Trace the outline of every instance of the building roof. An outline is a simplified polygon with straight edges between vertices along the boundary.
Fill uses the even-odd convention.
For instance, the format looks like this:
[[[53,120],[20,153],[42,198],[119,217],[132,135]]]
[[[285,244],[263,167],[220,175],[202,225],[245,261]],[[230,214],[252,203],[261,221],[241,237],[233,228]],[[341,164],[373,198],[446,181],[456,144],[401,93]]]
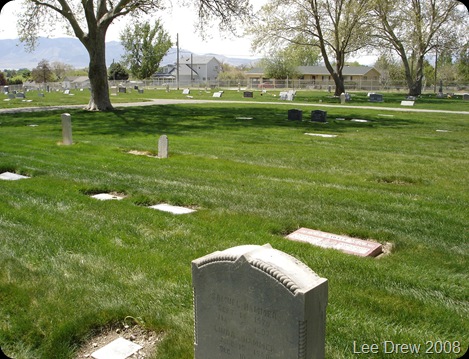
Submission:
[[[325,66],[298,66],[297,69],[301,74],[306,75],[331,75]],[[355,75],[356,76],[361,75],[361,76],[365,75],[369,72],[375,68],[367,66],[344,66],[342,74],[347,76],[351,76]],[[255,75],[257,74],[261,75],[265,73],[263,68],[254,68],[246,72],[249,74]]]
[[[187,64],[190,66],[191,62],[194,65],[200,65],[207,64],[213,59],[220,63],[220,61],[213,56],[209,55],[199,56],[201,55],[193,55],[192,58],[192,62],[191,60],[191,56],[184,56],[180,58],[180,64]]]
[[[64,79],[64,81],[70,81],[72,83],[81,83],[89,81],[89,77],[87,76],[66,76]]]

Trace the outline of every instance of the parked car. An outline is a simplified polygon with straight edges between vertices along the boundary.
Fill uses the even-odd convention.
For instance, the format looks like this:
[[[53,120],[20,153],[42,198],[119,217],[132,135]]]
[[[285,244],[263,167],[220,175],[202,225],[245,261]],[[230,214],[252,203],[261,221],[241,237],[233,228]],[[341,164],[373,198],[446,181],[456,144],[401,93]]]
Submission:
[[[273,84],[269,82],[262,82],[264,83],[259,83],[258,86],[258,88],[262,88],[260,89],[267,88],[274,88],[274,84]]]

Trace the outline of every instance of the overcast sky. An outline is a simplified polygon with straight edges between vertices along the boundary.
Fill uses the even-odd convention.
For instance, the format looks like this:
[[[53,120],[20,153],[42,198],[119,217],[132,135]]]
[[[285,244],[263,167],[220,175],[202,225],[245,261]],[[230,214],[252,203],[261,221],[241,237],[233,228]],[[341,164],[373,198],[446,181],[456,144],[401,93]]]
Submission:
[[[251,49],[249,38],[237,38],[226,34],[227,38],[221,37],[216,24],[211,31],[208,27],[207,29],[211,36],[205,40],[201,39],[194,27],[197,17],[192,8],[183,7],[177,6],[178,0],[173,0],[173,9],[164,11],[159,16],[163,22],[165,30],[169,33],[174,44],[176,43],[177,34],[179,34],[179,42],[180,48],[199,54],[213,53],[224,55],[230,57],[253,58],[259,58],[263,57],[264,53],[253,53]],[[20,0],[9,1],[1,10],[0,15],[0,39],[14,39],[18,38],[16,24],[17,13],[20,8]],[[106,41],[119,41],[119,34],[130,19],[129,17],[124,17],[117,22],[112,24],[108,30]],[[359,56],[355,59],[349,59],[352,61],[356,60],[365,65],[371,65],[376,61],[376,56]],[[255,10],[261,9],[259,8],[269,0],[252,0]],[[64,33],[59,32],[49,37],[65,37]],[[45,33],[40,36],[48,36]]]
[[[224,39],[218,32],[218,28],[215,24],[213,30],[207,29],[212,38],[202,40],[195,31],[194,26],[197,16],[192,9],[177,6],[177,1],[173,1],[174,5],[172,10],[167,10],[160,15],[163,21],[165,30],[169,33],[174,43],[176,43],[177,34],[179,34],[179,40],[180,48],[186,49],[199,54],[210,53],[222,54],[231,57],[262,57],[262,54],[252,52],[250,48],[250,40],[246,38],[236,38],[227,34],[228,38]],[[9,1],[1,10],[0,15],[0,39],[13,39],[18,38],[16,24],[16,14],[20,8],[20,0]],[[119,41],[119,33],[126,24],[126,17],[119,21],[111,25],[107,33],[106,41]],[[268,0],[254,0],[255,8],[258,8]],[[64,33],[59,32],[49,37],[65,37]],[[41,36],[47,36],[45,33]]]

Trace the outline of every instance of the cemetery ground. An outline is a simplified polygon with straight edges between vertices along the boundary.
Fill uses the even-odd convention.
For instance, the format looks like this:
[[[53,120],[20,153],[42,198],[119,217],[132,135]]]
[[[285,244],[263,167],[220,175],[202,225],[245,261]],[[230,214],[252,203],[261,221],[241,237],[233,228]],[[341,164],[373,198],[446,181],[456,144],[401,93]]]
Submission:
[[[328,123],[307,122],[308,112],[319,107],[303,107],[303,121],[287,121],[287,110],[291,108],[283,104],[225,103],[193,104],[119,108],[108,114],[71,109],[73,145],[61,145],[61,110],[0,115],[0,173],[7,171],[31,177],[16,181],[0,181],[0,348],[12,358],[76,358],[80,348],[105,329],[137,324],[161,338],[152,357],[160,359],[193,358],[193,302],[190,261],[210,253],[245,244],[267,244],[297,258],[330,283],[326,322],[326,359],[363,357],[382,358],[458,358],[469,348],[468,210],[469,116],[460,114],[387,111],[385,106],[400,107],[396,104],[377,104],[381,109],[328,107],[324,102]],[[387,253],[377,258],[364,258],[285,239],[286,235],[301,227],[377,241],[386,246]],[[418,103],[419,108],[468,110],[468,105],[460,99],[430,99]],[[147,208],[160,202],[197,209],[191,214],[178,215]],[[164,134],[169,138],[169,158],[156,158],[158,137]],[[121,194],[122,200],[99,201],[90,196],[99,193]],[[366,348],[376,344],[379,352],[371,354]],[[333,137],[308,136],[304,133],[337,135]],[[407,344],[419,353],[402,349]],[[129,152],[150,154],[142,157]]]
[[[221,98],[213,98],[213,94],[219,90],[200,88],[190,89],[189,95],[183,94],[184,90],[181,86],[180,90],[172,89],[168,92],[161,88],[144,89],[142,93],[128,87],[126,93],[120,93],[111,88],[111,100],[114,106],[126,103],[146,102],[150,103],[154,100],[183,100],[188,102],[200,100],[207,101],[213,100],[218,101],[241,101],[245,103],[265,102],[288,103],[306,105],[333,105],[340,104],[340,99],[327,91],[313,90],[298,90],[293,101],[281,101],[279,95],[282,90],[270,89],[264,93],[259,90],[252,90],[253,97],[249,98],[243,97],[244,90],[224,90]],[[6,95],[0,94],[0,109],[14,109],[32,107],[53,107],[69,105],[77,106],[86,105],[89,100],[89,89],[79,90],[69,90],[69,94],[65,94],[64,91],[54,91],[48,92],[35,90],[25,91],[25,98],[15,96],[10,93],[11,98]],[[417,109],[459,111],[469,111],[469,101],[462,100],[463,94],[468,91],[463,89],[460,93],[456,93],[451,96],[444,94],[445,98],[438,98],[436,94],[427,93],[416,99],[413,108]],[[404,91],[394,91],[376,91],[383,95],[383,102],[370,102],[367,91],[351,92],[352,101],[346,103],[347,106],[368,106],[388,108],[402,108],[401,102],[407,98]]]

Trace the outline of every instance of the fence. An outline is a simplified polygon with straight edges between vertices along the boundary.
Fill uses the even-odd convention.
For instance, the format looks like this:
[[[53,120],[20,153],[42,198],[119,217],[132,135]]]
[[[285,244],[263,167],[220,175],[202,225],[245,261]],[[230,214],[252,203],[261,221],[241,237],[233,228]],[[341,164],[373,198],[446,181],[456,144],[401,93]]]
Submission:
[[[156,88],[163,89],[168,87],[172,89],[181,88],[203,89],[207,90],[216,88],[227,89],[274,90],[294,89],[303,90],[320,90],[334,92],[336,84],[332,81],[294,80],[276,80],[261,83],[257,80],[250,79],[230,80],[215,80],[202,82],[198,81],[181,81],[162,79],[151,79],[153,80],[131,81],[109,81],[109,85],[111,89],[121,87],[147,89]],[[405,82],[401,81],[390,81],[383,83],[379,81],[365,80],[360,80],[356,81],[345,81],[345,87],[346,91],[365,91],[369,92],[384,91],[398,91],[407,92],[407,86]],[[48,91],[63,91],[65,88],[61,82],[38,84],[9,85],[4,88],[11,92],[15,91],[19,92],[31,90]],[[443,84],[443,93],[465,92],[469,92],[469,84],[457,83]],[[439,84],[436,88],[433,84],[423,87],[422,92],[428,92],[432,93],[439,91]],[[89,88],[89,84],[85,85],[76,88]]]

